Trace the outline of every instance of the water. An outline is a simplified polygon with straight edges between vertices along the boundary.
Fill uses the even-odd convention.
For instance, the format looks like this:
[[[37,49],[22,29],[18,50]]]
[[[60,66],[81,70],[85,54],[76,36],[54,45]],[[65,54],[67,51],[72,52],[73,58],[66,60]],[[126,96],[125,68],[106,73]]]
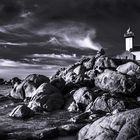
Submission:
[[[67,136],[65,137],[61,137],[53,139],[55,140],[76,140],[76,136]]]

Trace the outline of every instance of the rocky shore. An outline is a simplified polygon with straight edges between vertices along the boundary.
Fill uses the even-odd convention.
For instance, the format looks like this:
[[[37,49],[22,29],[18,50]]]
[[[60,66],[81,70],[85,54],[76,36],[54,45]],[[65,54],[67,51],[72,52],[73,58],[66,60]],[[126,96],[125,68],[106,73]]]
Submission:
[[[102,140],[129,140],[127,139],[136,140],[140,139],[140,73],[140,66],[137,61],[129,60],[124,60],[113,58],[106,56],[102,49],[96,56],[83,57],[82,59],[66,68],[62,68],[55,73],[52,77],[47,77],[43,75],[34,74],[27,76],[24,80],[14,79],[12,83],[13,85],[8,92],[6,89],[6,94],[1,90],[0,101],[1,106],[0,111],[1,120],[0,127],[0,136],[6,139],[43,139],[59,139],[59,137],[66,139],[91,140],[97,139]]]

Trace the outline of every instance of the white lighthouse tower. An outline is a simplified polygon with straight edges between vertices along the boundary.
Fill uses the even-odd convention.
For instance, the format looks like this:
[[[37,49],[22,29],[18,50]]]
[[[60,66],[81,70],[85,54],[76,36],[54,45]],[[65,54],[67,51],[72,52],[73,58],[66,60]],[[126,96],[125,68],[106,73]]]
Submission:
[[[140,45],[135,45],[134,42],[134,36],[135,36],[133,32],[131,31],[130,26],[124,35],[125,41],[125,52],[122,54],[117,56],[117,58],[122,59],[137,60],[139,60],[140,62]]]
[[[134,41],[134,33],[131,31],[130,26],[125,34],[124,33],[125,43],[126,51],[131,51],[133,49]]]

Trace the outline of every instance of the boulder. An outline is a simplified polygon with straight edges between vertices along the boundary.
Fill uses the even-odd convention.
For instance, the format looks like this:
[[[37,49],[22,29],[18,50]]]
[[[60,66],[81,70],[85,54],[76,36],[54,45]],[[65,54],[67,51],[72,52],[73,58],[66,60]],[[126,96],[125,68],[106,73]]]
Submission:
[[[115,71],[109,70],[108,69],[106,70],[102,73],[98,75],[95,79],[95,86],[98,87],[103,90],[111,93],[117,93],[130,94],[134,92],[136,88],[136,83],[135,78],[129,77],[125,75],[119,73]]]
[[[93,67],[95,63],[96,60],[95,57],[90,57],[92,58],[88,58],[90,59],[85,62],[83,62],[84,67],[85,65],[86,70],[90,70],[94,68]]]
[[[20,119],[26,119],[33,116],[34,114],[34,112],[29,108],[25,105],[19,105],[13,109],[9,115],[10,117]]]
[[[73,99],[73,92],[74,94],[75,90],[70,91],[72,92],[67,93],[64,97],[64,109],[69,111],[70,112],[77,112],[78,110],[77,111],[78,107],[74,100]]]
[[[99,111],[103,111],[107,113],[110,113],[117,109],[118,110],[124,110],[126,109],[124,101],[121,99],[113,97],[107,94],[104,94],[104,95],[97,97],[94,102],[91,103],[87,106],[86,111],[90,112]]]
[[[63,90],[65,87],[65,82],[63,78],[56,78],[50,81],[51,85],[52,85],[62,91],[63,91]]]
[[[83,82],[84,80],[86,69],[83,65],[75,65],[75,67],[72,67],[70,70],[66,71],[66,72],[63,77],[66,82],[66,84],[72,83],[73,84],[79,84]]]
[[[17,78],[19,77],[15,77],[11,79],[10,82],[13,86],[15,83],[19,83],[17,84],[21,83],[21,79]]]
[[[136,108],[138,109],[135,109],[119,113],[116,114],[111,116],[106,116],[101,118],[97,120],[91,124],[89,124],[82,128],[79,132],[78,136],[78,140],[86,140],[84,139],[91,140],[96,140],[94,139],[103,140],[111,140],[113,139],[118,140],[122,140],[135,139],[139,137],[140,133],[140,108]]]
[[[87,107],[89,103],[93,101],[94,97],[92,92],[89,88],[85,87],[81,87],[83,88],[80,88],[75,91],[72,96],[73,96],[73,101],[68,108],[69,112],[71,109],[72,112],[77,111],[84,111],[86,107]]]
[[[74,95],[73,93],[73,98],[77,104],[80,104],[87,105],[93,100],[93,96],[91,90],[90,89],[86,87],[83,87],[75,91]]]
[[[67,108],[68,111],[71,112],[79,112],[80,111],[78,105],[77,106],[76,102],[72,101]]]
[[[51,80],[62,77],[63,74],[66,69],[67,68],[61,67],[63,68],[58,69],[55,74],[50,77]]]
[[[28,105],[29,108],[35,111],[52,111],[56,110],[61,109],[64,103],[64,100],[62,95],[60,91],[55,87],[48,83],[43,83],[43,84],[39,86],[37,90],[33,93],[34,95],[31,99],[31,100]]]
[[[140,75],[140,66],[137,64],[133,62],[128,62],[122,65],[118,66],[116,70],[121,73],[126,74],[131,76],[136,75]]]
[[[63,78],[65,80],[67,88],[69,88],[69,85],[83,85],[81,86],[85,85],[86,82],[84,81],[88,78],[89,80],[89,78],[86,73],[88,71],[92,69],[93,69],[94,61],[95,63],[95,58],[93,57],[85,57],[83,58],[74,64],[69,66],[70,67],[66,68],[56,71],[58,72],[53,76],[52,77],[51,79],[59,78]]]
[[[5,82],[6,81],[2,78],[0,78],[0,85],[3,85]]]
[[[88,79],[92,80],[91,81],[95,79],[98,74],[102,73],[105,69],[109,69],[113,70],[116,69],[117,66],[116,65],[114,61],[112,61],[114,60],[106,56],[102,55],[100,56],[98,56],[95,60],[95,57],[92,61],[92,65],[93,65],[91,69],[88,69],[88,72],[87,70],[85,74],[88,78]]]
[[[42,75],[32,74],[28,76],[20,83],[15,83],[14,88],[11,90],[10,95],[12,97],[16,99],[19,99],[24,100],[26,98],[30,98],[34,96],[34,94],[33,94],[36,89],[43,83],[49,83],[49,78],[45,76]]]
[[[21,84],[23,87],[22,86],[23,90],[25,96],[24,99],[26,98],[30,98],[34,96],[34,92],[37,88],[36,84],[30,81],[26,81],[23,85]]]
[[[92,70],[87,71],[86,74],[90,80],[94,81],[95,77],[96,77],[98,72],[96,70],[92,69]]]
[[[21,99],[21,100],[25,99],[25,94],[23,84],[21,84],[15,83],[14,87],[13,88],[10,92],[10,96],[15,99]]]
[[[94,65],[93,70],[97,72],[98,73],[96,74],[101,73],[106,69],[116,69],[117,66],[116,65],[112,59],[104,55],[99,56],[101,57],[96,58],[95,64]]]
[[[30,75],[29,75],[25,78],[23,82],[26,82],[24,83],[29,82],[30,82],[34,83],[37,88],[43,83],[49,83],[50,79],[49,81],[49,78],[43,75],[36,74],[32,74]]]
[[[103,69],[116,69],[116,67],[117,67],[115,63],[112,59],[108,57],[103,55],[104,53],[103,49],[101,49],[98,53],[98,57],[94,57],[92,56],[88,57],[84,57],[80,60],[74,64],[69,66],[70,67],[66,68],[57,71],[57,73],[50,79],[59,78],[63,78],[65,80],[66,84],[67,85],[72,85],[70,84],[76,85],[87,86],[88,86],[88,84],[86,85],[87,81],[90,83],[91,82],[93,82],[95,76],[96,78],[97,74],[101,73],[105,70]],[[92,86],[94,86],[93,83]],[[70,88],[68,86],[66,87]]]
[[[74,83],[74,78],[77,74],[76,75],[77,71],[77,69],[74,73],[74,69],[75,69],[80,66],[80,63],[76,63],[72,65],[71,64],[68,68],[64,68],[57,71],[55,75],[52,76],[51,80],[54,79],[59,78],[63,78],[65,80],[66,84],[71,83],[71,82]]]
[[[100,57],[101,56],[105,55],[105,52],[103,48],[102,48],[98,50],[96,55],[95,56],[96,59]]]

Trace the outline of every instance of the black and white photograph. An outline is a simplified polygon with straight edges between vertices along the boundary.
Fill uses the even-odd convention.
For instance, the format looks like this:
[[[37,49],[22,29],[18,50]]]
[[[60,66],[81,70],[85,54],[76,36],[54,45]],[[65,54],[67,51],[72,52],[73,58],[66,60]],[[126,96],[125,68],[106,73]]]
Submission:
[[[3,140],[140,140],[140,0],[0,0],[0,139]]]

